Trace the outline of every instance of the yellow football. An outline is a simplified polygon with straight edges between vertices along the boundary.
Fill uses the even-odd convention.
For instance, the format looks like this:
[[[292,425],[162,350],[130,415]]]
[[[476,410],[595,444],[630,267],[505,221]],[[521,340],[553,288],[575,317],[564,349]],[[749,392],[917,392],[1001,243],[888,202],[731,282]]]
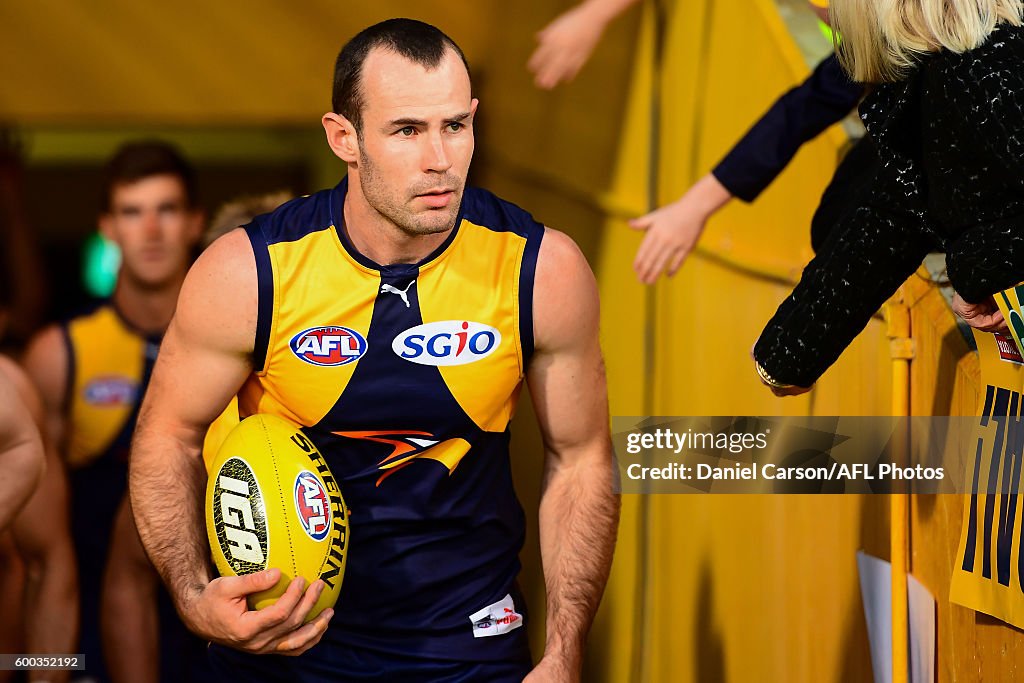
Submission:
[[[322,578],[326,587],[306,620],[311,620],[324,609],[336,604],[345,569],[348,545],[348,523],[344,502],[337,484],[320,452],[302,431],[282,418],[270,415],[254,415],[245,419],[229,433],[210,464],[206,496],[206,518],[208,539],[216,566],[222,576],[243,575],[275,567],[281,570],[281,579],[272,589],[249,596],[250,609],[261,609],[274,603],[295,576],[302,576],[309,583]]]

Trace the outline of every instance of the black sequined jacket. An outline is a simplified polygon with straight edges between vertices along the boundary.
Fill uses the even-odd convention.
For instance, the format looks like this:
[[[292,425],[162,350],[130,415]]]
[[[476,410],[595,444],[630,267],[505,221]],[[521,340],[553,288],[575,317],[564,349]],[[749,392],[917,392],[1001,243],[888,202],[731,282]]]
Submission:
[[[976,303],[1001,290],[1024,281],[1024,27],[1002,26],[992,33],[984,45],[959,55],[944,50],[924,57],[904,81],[879,86],[861,105],[861,117],[877,148],[880,162],[875,179],[858,206],[845,214],[762,333],[754,349],[754,357],[775,381],[807,387],[817,380],[932,249],[945,251],[951,284],[966,301]]]

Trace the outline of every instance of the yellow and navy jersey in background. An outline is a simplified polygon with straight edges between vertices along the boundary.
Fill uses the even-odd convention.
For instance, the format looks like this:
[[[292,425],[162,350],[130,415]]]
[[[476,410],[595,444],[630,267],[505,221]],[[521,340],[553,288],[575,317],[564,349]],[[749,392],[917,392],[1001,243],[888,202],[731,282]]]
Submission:
[[[72,530],[83,576],[99,579],[105,562],[111,527],[115,514],[127,487],[127,467],[130,442],[140,401],[157,355],[160,336],[147,336],[129,325],[109,301],[96,304],[92,309],[65,322],[62,326],[67,347],[68,367],[65,425],[65,453],[71,489]]]
[[[522,599],[515,586],[525,529],[523,511],[513,490],[509,458],[509,424],[533,348],[533,286],[536,261],[544,230],[527,212],[482,190],[467,187],[453,231],[435,251],[417,264],[378,265],[355,249],[341,226],[347,179],[335,188],[293,201],[246,226],[256,257],[260,293],[254,372],[238,397],[241,414],[276,414],[301,425],[323,452],[350,510],[350,555],[336,611],[324,640],[302,658],[304,669],[331,661],[331,642],[410,656],[483,661],[528,657]]]
[[[86,655],[87,675],[99,681],[108,680],[102,652],[100,629],[100,594],[116,512],[127,491],[127,473],[129,449],[139,407],[159,350],[160,335],[146,335],[125,320],[110,301],[103,301],[62,324],[68,359],[65,404],[65,456],[68,469],[71,531],[78,561],[81,611],[80,652]],[[161,641],[160,676],[163,681],[207,679],[208,669],[203,644],[183,628],[166,593],[161,590],[158,596]]]

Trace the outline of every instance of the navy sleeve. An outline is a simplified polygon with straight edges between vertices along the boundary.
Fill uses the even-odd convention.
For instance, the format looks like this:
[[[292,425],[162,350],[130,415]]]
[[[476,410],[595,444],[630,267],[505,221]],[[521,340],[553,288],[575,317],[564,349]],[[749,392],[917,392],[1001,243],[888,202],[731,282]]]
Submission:
[[[752,201],[775,180],[803,144],[846,116],[856,105],[864,91],[863,85],[850,81],[834,54],[821,62],[808,79],[782,96],[775,103],[732,149],[713,171],[714,176],[735,196],[747,202]]]

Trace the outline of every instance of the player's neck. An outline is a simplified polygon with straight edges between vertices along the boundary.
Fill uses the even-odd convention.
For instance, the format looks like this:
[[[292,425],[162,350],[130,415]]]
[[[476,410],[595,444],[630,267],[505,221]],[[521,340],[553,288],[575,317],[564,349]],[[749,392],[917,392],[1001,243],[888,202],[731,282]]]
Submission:
[[[451,230],[432,234],[420,235],[411,235],[397,226],[370,206],[360,192],[353,192],[350,185],[350,190],[346,196],[343,209],[345,233],[354,248],[360,253],[378,264],[385,265],[404,263],[418,263],[435,251],[448,237]]]
[[[159,287],[146,287],[128,277],[120,277],[111,299],[122,317],[132,326],[145,334],[162,335],[168,326],[175,310],[178,294],[184,278],[184,273],[167,284]]]

